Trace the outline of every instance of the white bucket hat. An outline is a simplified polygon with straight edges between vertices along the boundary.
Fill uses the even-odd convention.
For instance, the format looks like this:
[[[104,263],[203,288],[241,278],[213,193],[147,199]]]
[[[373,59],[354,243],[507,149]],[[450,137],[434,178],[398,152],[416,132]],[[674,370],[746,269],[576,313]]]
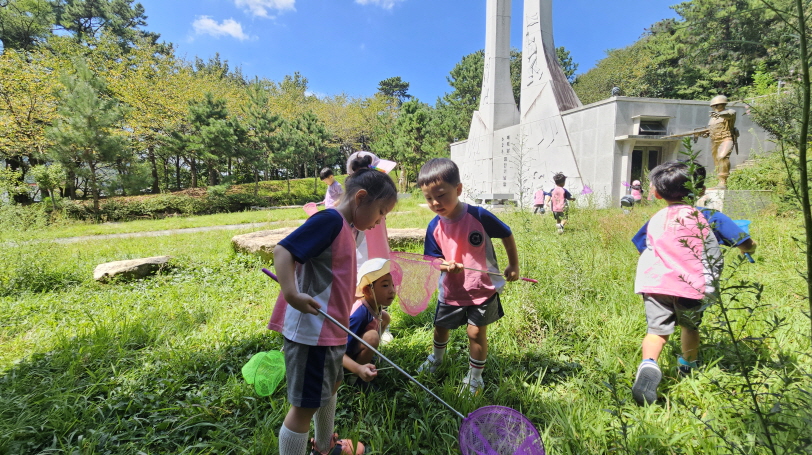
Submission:
[[[390,262],[388,259],[382,258],[373,258],[364,262],[358,271],[357,275],[358,277],[357,281],[356,296],[359,297],[363,296],[363,288],[385,275],[389,274],[391,269]]]

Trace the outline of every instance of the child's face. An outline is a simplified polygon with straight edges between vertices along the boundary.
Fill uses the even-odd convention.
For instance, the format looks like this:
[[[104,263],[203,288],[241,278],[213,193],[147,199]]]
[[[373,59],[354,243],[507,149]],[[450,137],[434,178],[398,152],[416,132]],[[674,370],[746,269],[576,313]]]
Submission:
[[[363,200],[368,196],[365,190],[359,190],[355,199],[357,205],[353,215],[353,226],[359,230],[368,230],[379,224],[384,218],[394,207],[397,201],[396,199],[390,200],[384,199],[380,199],[370,202]]]
[[[446,218],[452,218],[459,213],[456,213],[459,206],[459,197],[462,191],[462,184],[453,185],[446,182],[436,182],[421,187],[422,191],[430,209],[435,213]]]
[[[321,180],[324,183],[329,186],[330,185],[334,182],[335,178],[331,175],[326,178]]]
[[[365,297],[369,303],[378,303],[376,305],[385,307],[390,305],[393,301],[396,294],[394,285],[391,274],[386,274],[378,279],[365,289]]]

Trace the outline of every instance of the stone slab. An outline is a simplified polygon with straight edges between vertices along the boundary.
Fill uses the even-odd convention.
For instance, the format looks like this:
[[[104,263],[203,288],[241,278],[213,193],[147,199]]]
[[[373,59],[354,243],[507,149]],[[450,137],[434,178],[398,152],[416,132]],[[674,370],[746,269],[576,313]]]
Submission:
[[[697,205],[720,211],[733,219],[750,219],[769,206],[772,202],[772,191],[766,190],[735,190],[710,188],[706,190],[705,195],[697,201]]]
[[[153,257],[110,262],[98,265],[94,270],[94,280],[102,282],[107,282],[114,278],[119,278],[129,280],[142,278],[155,273],[166,266],[171,258],[170,256],[158,256]]]
[[[245,253],[257,255],[265,262],[273,262],[273,250],[278,243],[297,228],[287,228],[254,232],[252,233],[234,236],[232,239],[232,246],[235,251]],[[395,249],[412,244],[422,244],[424,240],[426,231],[425,229],[415,228],[413,229],[388,229],[390,248]]]

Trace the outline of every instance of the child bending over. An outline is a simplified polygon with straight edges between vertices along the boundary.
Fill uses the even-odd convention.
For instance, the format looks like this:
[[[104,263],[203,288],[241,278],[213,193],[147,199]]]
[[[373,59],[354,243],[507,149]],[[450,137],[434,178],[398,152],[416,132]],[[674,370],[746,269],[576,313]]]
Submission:
[[[316,213],[274,248],[274,262],[281,289],[268,328],[283,334],[288,398],[291,407],[279,432],[279,454],[284,455],[301,455],[307,451],[310,420],[314,420],[315,438],[311,440],[311,454],[364,454],[364,446],[359,442],[354,450],[352,441],[339,439],[333,432],[336,406],[336,392],[343,378],[342,360],[346,351],[347,334],[318,313],[319,308],[344,325],[348,325],[356,282],[356,244],[353,229],[366,230],[378,225],[386,214],[392,210],[397,200],[396,186],[386,174],[367,168],[358,171],[346,180],[346,193],[335,209],[327,209]]]

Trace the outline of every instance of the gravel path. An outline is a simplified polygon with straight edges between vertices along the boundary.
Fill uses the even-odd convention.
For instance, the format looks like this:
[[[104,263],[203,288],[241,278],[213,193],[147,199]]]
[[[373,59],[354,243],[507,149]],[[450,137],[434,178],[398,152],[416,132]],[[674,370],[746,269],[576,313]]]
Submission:
[[[279,222],[262,222],[258,223],[250,223],[231,225],[212,226],[166,230],[128,233],[95,235],[72,237],[52,239],[56,243],[67,244],[88,241],[121,238],[154,237],[181,234],[203,232],[218,230],[234,230],[267,227],[274,224],[279,224]]]

